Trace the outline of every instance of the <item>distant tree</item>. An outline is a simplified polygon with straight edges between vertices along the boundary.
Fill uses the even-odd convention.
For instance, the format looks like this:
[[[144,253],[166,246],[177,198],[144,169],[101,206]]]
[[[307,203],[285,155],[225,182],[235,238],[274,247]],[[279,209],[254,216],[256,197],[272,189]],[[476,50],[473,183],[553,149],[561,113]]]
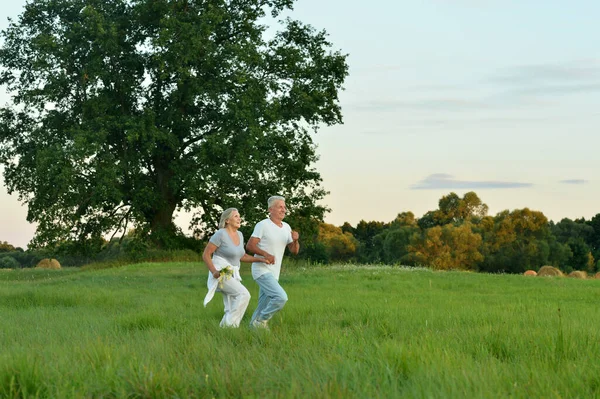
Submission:
[[[581,219],[574,221],[564,217],[559,223],[550,223],[550,228],[552,233],[556,238],[558,242],[566,243],[570,240],[576,239],[574,240],[580,239],[587,243],[590,242],[594,234],[594,228]]]
[[[2,256],[4,257],[0,257],[0,269],[13,269],[18,268],[21,266],[19,262],[16,259],[11,256]]]
[[[490,272],[502,272],[521,273],[528,269],[536,269],[548,263],[550,252],[550,245],[548,240],[552,238],[547,218],[540,212],[525,208],[519,210],[499,212],[494,218],[494,229],[484,234],[484,241],[483,252],[485,259],[482,265],[483,269]]]
[[[600,260],[600,214],[597,214],[588,221],[586,223],[593,228],[593,233],[589,240],[589,245],[592,250],[593,254],[596,259]]]
[[[449,194],[444,196],[439,200],[438,205],[439,205],[438,222],[442,225],[455,222],[461,220],[460,210],[461,208],[461,199],[456,193],[452,192]]]
[[[390,223],[390,227],[394,227],[398,226],[400,227],[405,226],[416,227],[417,225],[417,220],[412,212],[408,211],[410,212],[405,212],[399,213],[395,219],[395,220]]]
[[[357,243],[356,239],[352,235],[351,233],[343,232],[342,229],[333,225],[325,223],[321,223],[319,227],[319,242],[323,244],[327,250],[329,260],[339,260],[341,261],[348,260],[354,256],[356,251]]]
[[[549,247],[548,265],[552,265],[563,270],[566,270],[566,266],[569,264],[569,260],[572,258],[573,254],[568,244],[558,242],[554,236],[550,236],[547,240]]]
[[[341,228],[344,233],[348,232],[349,233],[354,234],[354,229],[350,223],[346,222],[344,222],[344,223],[341,227]]]
[[[431,266],[435,269],[444,270],[456,269],[469,270],[477,270],[479,264],[483,259],[480,249],[482,244],[482,236],[473,232],[471,223],[465,223],[459,226],[448,224],[444,226],[437,226],[429,229],[421,235],[415,235],[409,247],[410,255],[415,262]]]
[[[359,242],[359,246],[357,250],[357,254],[361,262],[374,262],[381,261],[382,254],[379,252],[381,248],[375,246],[374,239],[377,235],[384,231],[388,226],[386,223],[374,221],[367,222],[361,219],[354,230],[354,236]]]
[[[582,237],[578,237],[576,238],[570,238],[566,243],[570,249],[572,254],[566,262],[568,266],[572,267],[575,270],[581,270],[589,272],[594,272],[595,269],[594,258],[590,249],[590,248]]]
[[[418,224],[423,230],[436,226],[442,226],[449,223],[460,224],[466,221],[470,221],[474,222],[486,216],[488,211],[488,206],[482,202],[475,192],[467,192],[461,199],[456,193],[452,192],[442,197],[438,202],[439,208],[434,211],[430,211],[425,214],[419,219]]]
[[[0,253],[4,252],[8,252],[15,251],[16,249],[14,246],[5,241],[1,241],[3,242],[0,242]]]
[[[191,226],[203,234],[215,229],[221,210],[235,205],[246,219],[253,222],[263,217],[266,197],[278,193],[287,197],[292,214],[309,204],[314,218],[321,221],[325,208],[316,204],[325,195],[319,174],[312,166],[317,159],[311,133],[324,125],[334,125],[342,121],[338,95],[348,71],[345,55],[333,50],[325,32],[288,18],[275,33],[267,25],[294,5],[294,0],[199,1],[85,0],[27,1],[24,12],[1,33],[0,82],[12,97],[12,104],[0,109],[0,160],[5,166],[5,183],[10,193],[15,192],[28,206],[27,220],[38,225],[33,245],[43,246],[66,240],[91,241],[111,231],[125,231],[133,224],[138,231],[167,246],[177,231],[172,219],[176,210],[196,211]]]
[[[465,221],[470,221],[473,217],[481,218],[487,215],[488,207],[487,205],[483,203],[476,193],[472,192],[468,192],[461,198],[453,192],[448,195],[441,198],[439,202],[440,219],[443,224],[452,223],[461,223]]]
[[[434,211],[429,211],[424,214],[421,218],[418,218],[417,223],[421,230],[425,231],[430,228],[441,225],[440,219],[440,213],[439,209]]]
[[[381,240],[382,254],[382,260],[386,263],[399,263],[407,265],[413,265],[412,258],[409,257],[409,245],[413,236],[421,231],[417,226],[405,225],[391,227],[375,237],[375,240]]]

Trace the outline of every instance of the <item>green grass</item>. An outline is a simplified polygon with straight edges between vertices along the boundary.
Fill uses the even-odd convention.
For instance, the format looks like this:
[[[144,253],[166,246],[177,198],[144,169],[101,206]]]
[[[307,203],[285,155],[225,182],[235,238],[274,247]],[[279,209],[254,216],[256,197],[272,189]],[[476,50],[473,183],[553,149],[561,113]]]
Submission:
[[[290,298],[284,310],[270,322],[271,332],[253,331],[247,327],[248,318],[256,306],[257,288],[244,265],[244,282],[253,296],[241,329],[219,329],[223,309],[219,293],[206,309],[201,304],[206,291],[206,272],[203,265],[190,263],[143,264],[99,270],[65,269],[57,271],[24,270],[0,271],[0,398],[48,397],[53,398],[309,398],[501,398],[600,398],[600,281],[416,270],[388,267],[342,266],[295,268],[283,272],[281,281]]]

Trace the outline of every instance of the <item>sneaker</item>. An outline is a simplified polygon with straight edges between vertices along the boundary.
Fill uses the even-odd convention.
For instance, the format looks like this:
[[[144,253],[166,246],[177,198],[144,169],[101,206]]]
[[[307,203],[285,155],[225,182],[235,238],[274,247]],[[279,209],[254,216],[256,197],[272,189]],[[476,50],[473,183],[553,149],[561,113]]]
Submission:
[[[252,328],[259,329],[269,330],[268,324],[268,321],[266,320],[258,321],[260,320],[255,320],[250,323]]]

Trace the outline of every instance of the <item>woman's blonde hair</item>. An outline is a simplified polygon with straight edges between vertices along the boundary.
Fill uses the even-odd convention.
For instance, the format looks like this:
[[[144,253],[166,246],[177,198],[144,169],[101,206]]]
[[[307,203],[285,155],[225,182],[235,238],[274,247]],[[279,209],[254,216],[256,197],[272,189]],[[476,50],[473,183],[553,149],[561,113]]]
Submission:
[[[223,212],[220,218],[220,221],[218,227],[220,229],[225,227],[226,223],[226,222],[231,216],[231,214],[235,211],[239,211],[235,208],[229,208],[224,211]]]

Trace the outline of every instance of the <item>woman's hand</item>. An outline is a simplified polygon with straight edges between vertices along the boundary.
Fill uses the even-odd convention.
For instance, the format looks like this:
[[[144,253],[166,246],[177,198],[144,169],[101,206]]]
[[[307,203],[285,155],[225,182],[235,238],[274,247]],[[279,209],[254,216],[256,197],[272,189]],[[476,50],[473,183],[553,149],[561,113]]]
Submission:
[[[274,264],[275,262],[275,257],[273,255],[266,253],[264,256],[265,262],[263,263],[270,264]]]
[[[220,276],[220,271],[216,270],[213,272],[212,273],[213,277],[216,279],[218,279]]]

